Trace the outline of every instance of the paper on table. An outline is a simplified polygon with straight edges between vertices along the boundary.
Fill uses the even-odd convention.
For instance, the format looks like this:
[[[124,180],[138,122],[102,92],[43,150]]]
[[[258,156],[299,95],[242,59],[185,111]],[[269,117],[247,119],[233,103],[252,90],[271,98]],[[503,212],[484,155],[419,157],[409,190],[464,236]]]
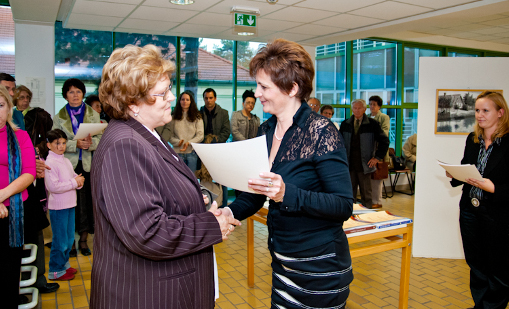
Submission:
[[[471,178],[479,180],[482,180],[483,178],[480,174],[475,165],[469,164],[457,165],[453,165],[437,160],[437,163],[453,176],[456,179],[465,182],[467,178]]]
[[[89,134],[92,136],[102,132],[106,127],[108,123],[81,123],[75,136],[74,139],[75,140],[86,138]]]
[[[261,136],[256,138],[230,143],[205,144],[195,143],[191,143],[193,148],[196,152],[211,175],[213,180],[225,186],[246,192],[255,192],[248,188],[248,179],[253,178],[260,178],[260,172],[269,172],[270,170],[268,159],[267,145],[265,136]]]

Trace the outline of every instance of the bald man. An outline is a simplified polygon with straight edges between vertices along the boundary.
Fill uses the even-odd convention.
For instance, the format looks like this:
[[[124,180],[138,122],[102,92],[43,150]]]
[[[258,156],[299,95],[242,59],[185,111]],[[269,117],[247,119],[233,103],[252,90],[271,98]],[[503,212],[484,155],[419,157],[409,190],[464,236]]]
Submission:
[[[316,98],[312,97],[308,100],[308,104],[314,112],[319,113],[320,107],[320,101]]]

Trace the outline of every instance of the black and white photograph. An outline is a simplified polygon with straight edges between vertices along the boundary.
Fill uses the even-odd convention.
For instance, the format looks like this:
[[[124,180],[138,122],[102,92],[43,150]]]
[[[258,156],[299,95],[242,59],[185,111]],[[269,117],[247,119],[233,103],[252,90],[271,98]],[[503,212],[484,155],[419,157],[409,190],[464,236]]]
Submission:
[[[475,122],[475,102],[478,95],[484,91],[484,89],[437,89],[436,102],[436,113],[435,134],[458,134],[467,135],[473,131],[473,126]],[[491,90],[496,91],[502,93],[502,90]]]

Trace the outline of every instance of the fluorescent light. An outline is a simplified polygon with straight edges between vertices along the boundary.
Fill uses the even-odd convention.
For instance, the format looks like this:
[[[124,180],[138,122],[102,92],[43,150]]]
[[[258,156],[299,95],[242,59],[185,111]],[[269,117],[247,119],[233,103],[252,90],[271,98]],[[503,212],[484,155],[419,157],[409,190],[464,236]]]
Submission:
[[[238,32],[237,35],[246,36],[250,36],[256,34],[252,32]]]
[[[179,5],[186,5],[193,4],[194,2],[194,0],[170,0],[171,3]]]

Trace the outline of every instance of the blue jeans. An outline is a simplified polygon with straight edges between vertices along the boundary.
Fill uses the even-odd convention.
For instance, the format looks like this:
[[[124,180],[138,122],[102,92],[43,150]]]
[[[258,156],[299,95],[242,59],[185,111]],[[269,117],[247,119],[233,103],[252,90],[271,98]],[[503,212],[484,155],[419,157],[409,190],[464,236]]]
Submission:
[[[70,267],[69,260],[69,254],[75,239],[75,207],[71,208],[58,210],[49,210],[50,214],[51,227],[53,232],[52,243],[50,254],[49,269],[48,277],[51,279],[57,278],[65,274],[66,270]]]
[[[178,155],[191,170],[191,171],[195,172],[197,169],[198,157],[195,151],[194,150],[190,153],[179,153]]]

